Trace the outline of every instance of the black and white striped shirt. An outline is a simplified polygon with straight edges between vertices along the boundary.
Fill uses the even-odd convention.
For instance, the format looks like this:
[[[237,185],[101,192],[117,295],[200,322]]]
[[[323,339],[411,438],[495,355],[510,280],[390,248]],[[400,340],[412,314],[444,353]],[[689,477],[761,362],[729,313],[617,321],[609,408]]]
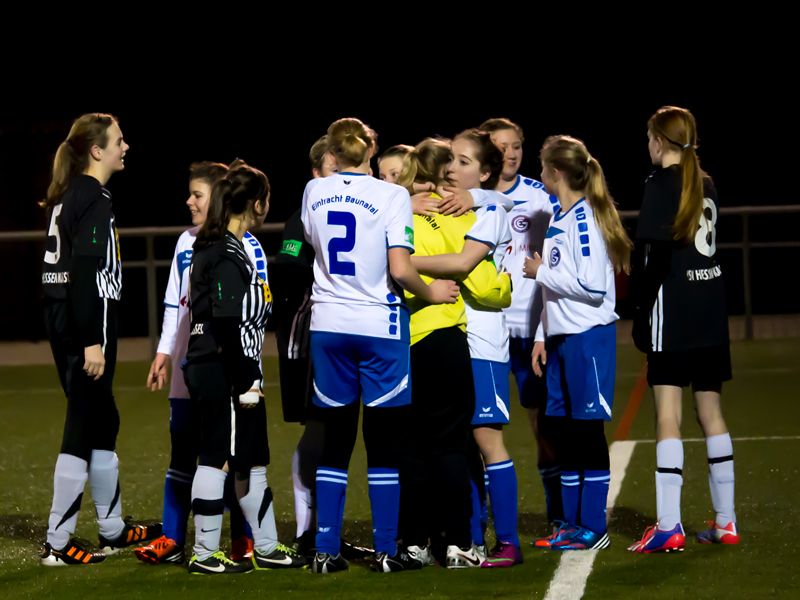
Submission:
[[[193,253],[191,266],[190,285],[191,327],[187,359],[191,362],[215,356],[221,347],[218,324],[216,333],[214,322],[237,320],[242,353],[246,358],[257,361],[261,354],[266,324],[272,309],[272,296],[270,290],[247,255],[242,242],[227,232],[222,239],[207,247]]]
[[[66,299],[70,280],[70,271],[74,266],[76,257],[97,258],[96,283],[98,298],[120,300],[122,288],[122,278],[119,243],[114,214],[111,209],[111,193],[96,179],[87,175],[79,175],[70,184],[62,196],[60,203],[53,207],[48,215],[49,226],[44,255],[42,280],[45,296],[62,300]]]

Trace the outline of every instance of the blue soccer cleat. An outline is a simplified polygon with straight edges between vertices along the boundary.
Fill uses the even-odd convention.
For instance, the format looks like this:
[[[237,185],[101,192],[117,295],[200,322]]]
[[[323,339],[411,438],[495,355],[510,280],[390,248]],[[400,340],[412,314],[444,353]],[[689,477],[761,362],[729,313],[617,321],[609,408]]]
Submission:
[[[607,548],[610,544],[610,539],[607,533],[601,534],[580,526],[574,526],[575,530],[572,535],[558,541],[554,541],[551,546],[551,550],[563,551],[574,550],[588,550],[593,549],[597,550]]]
[[[667,531],[661,530],[656,526],[647,528],[641,540],[630,546],[627,551],[640,553],[673,552],[680,552],[684,550],[685,546],[685,533],[680,522],[672,529]]]

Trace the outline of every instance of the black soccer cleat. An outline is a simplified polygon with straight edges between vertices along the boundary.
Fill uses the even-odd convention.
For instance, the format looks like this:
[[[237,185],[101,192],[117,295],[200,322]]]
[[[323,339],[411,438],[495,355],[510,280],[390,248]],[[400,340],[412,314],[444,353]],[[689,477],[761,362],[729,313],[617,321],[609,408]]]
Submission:
[[[106,554],[96,548],[94,548],[85,540],[73,537],[63,549],[59,550],[53,549],[51,545],[46,542],[41,553],[41,564],[45,566],[66,566],[71,565],[94,564],[104,561],[106,558]]]
[[[253,570],[253,564],[249,561],[235,562],[226,557],[222,551],[218,551],[203,560],[198,560],[197,555],[193,555],[189,562],[188,571],[191,574],[235,574],[248,572]]]
[[[102,551],[107,555],[114,555],[119,553],[123,548],[158,538],[162,536],[162,523],[157,521],[135,521],[129,516],[124,519],[125,526],[117,538],[110,540],[99,534],[99,545]]]
[[[278,546],[271,552],[267,554],[262,554],[258,549],[254,548],[252,559],[253,567],[258,570],[301,568],[305,567],[308,563],[307,559],[293,550],[279,543]]]
[[[350,567],[348,561],[342,557],[341,553],[335,557],[330,554],[317,552],[311,566],[312,573],[330,573],[347,570]]]
[[[411,556],[404,547],[398,546],[396,554],[392,556],[385,552],[378,552],[375,556],[377,571],[386,573],[411,570],[417,570],[422,568],[422,562]]]
[[[315,545],[315,540],[316,536],[315,532],[311,530],[306,530],[300,537],[296,537],[292,547],[293,551],[307,558],[308,565],[312,562],[316,554]]]

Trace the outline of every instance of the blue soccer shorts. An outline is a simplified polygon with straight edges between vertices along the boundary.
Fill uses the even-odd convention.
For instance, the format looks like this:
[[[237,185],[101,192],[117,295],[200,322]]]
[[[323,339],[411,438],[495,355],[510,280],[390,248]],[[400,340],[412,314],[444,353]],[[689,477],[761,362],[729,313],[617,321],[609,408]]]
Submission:
[[[491,424],[498,424],[505,425],[509,423],[510,389],[510,362],[500,362],[485,360],[471,359],[476,400],[475,405],[475,410],[471,424],[478,427]]]
[[[320,407],[341,407],[362,399],[365,406],[374,407],[404,406],[411,403],[410,346],[409,342],[368,336],[312,331],[310,341],[310,351],[314,369],[313,392],[313,403]]]
[[[546,415],[560,417],[570,416],[575,419],[601,419],[607,421],[611,420],[615,383],[616,351],[616,325],[612,324],[595,327],[579,334],[564,336],[554,336],[547,339],[547,379],[548,397]]]

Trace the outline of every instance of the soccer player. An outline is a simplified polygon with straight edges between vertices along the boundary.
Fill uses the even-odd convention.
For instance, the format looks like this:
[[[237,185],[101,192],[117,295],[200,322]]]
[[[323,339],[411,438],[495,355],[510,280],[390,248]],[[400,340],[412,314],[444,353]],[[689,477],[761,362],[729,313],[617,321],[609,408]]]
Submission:
[[[356,440],[360,397],[364,404],[363,431],[367,454],[370,502],[372,506],[374,545],[378,570],[385,572],[419,568],[421,564],[396,545],[400,491],[397,462],[397,441],[404,408],[411,400],[408,311],[394,282],[432,303],[455,303],[459,290],[453,282],[439,280],[426,285],[410,263],[414,235],[409,195],[403,188],[368,176],[374,140],[370,130],[357,119],[339,119],[328,128],[329,151],[335,156],[339,173],[308,182],[304,195],[302,216],[306,238],[315,250],[311,329],[311,355],[314,369],[313,402],[324,409],[325,439],[317,474],[318,525],[313,573],[327,573],[348,569],[348,562],[340,555],[340,540],[350,456]]]
[[[475,410],[475,389],[469,343],[464,331],[468,328],[464,302],[492,309],[495,318],[503,316],[500,310],[511,303],[511,283],[509,277],[500,274],[490,261],[479,261],[475,268],[459,275],[463,286],[463,298],[453,306],[432,306],[420,298],[406,293],[411,313],[411,363],[414,382],[412,408],[413,424],[405,437],[402,472],[403,492],[401,537],[409,546],[409,552],[425,564],[432,564],[434,555],[449,568],[479,567],[485,558],[471,542],[470,517],[474,513],[471,499],[469,453],[470,426]],[[465,244],[465,237],[476,223],[476,214],[469,212],[460,217],[415,215],[416,255],[425,257],[461,252]],[[454,153],[446,140],[426,139],[406,156],[399,184],[412,191],[415,183],[437,189],[450,183],[444,178]],[[483,169],[492,161],[485,159],[472,161],[479,165],[476,180],[491,181],[492,169]],[[498,169],[502,162],[502,156],[495,156]],[[496,335],[502,337],[504,327],[500,327]],[[429,538],[433,547],[428,548]]]
[[[403,145],[396,145],[385,151],[378,159],[379,178],[390,183],[396,183],[402,170],[403,162],[403,157],[409,152],[413,150],[413,146]]]
[[[610,477],[608,448],[604,432],[604,421],[610,421],[614,396],[616,349],[615,272],[630,271],[630,251],[631,245],[607,188],[602,168],[580,140],[565,136],[550,136],[541,150],[542,178],[546,191],[557,196],[561,207],[551,219],[544,246],[545,263],[537,252],[525,261],[524,276],[535,278],[543,288],[544,307],[532,355],[534,373],[542,375],[542,365],[546,363],[548,398],[546,414],[554,417],[555,437],[562,468],[561,483],[565,522],[551,541],[550,550],[605,549],[609,544],[606,520],[606,506]]]
[[[196,531],[194,554],[189,564],[189,572],[211,574],[240,573],[248,570],[303,567],[307,561],[278,542],[271,491],[267,486],[266,466],[269,462],[265,404],[260,392],[261,376],[258,360],[261,354],[265,326],[272,304],[271,292],[244,250],[244,235],[248,230],[260,226],[269,209],[269,182],[263,173],[241,163],[213,186],[206,219],[196,235],[190,269],[191,330],[184,372],[188,390],[200,413],[201,431],[199,449],[199,464],[192,483],[192,505]],[[218,549],[224,504],[223,495],[229,458],[236,477],[236,495],[253,534],[252,564],[232,562]],[[231,388],[234,396],[234,415],[231,419]]]
[[[165,481],[163,515],[163,536],[146,545],[135,550],[137,558],[149,564],[183,564],[187,524],[191,508],[191,486],[197,464],[200,429],[199,412],[193,408],[180,365],[185,357],[189,339],[191,318],[189,304],[189,269],[196,235],[206,218],[212,186],[228,172],[228,165],[211,162],[201,162],[190,165],[189,197],[186,203],[189,208],[193,227],[183,233],[177,241],[164,303],[165,307],[162,333],[156,356],[148,373],[147,386],[152,390],[161,389],[169,376],[171,459]],[[232,548],[231,555],[234,562],[252,557],[252,540],[246,535],[246,521],[236,500],[233,488],[233,476],[226,479],[226,502],[230,508]],[[260,244],[254,236],[247,231],[242,239],[245,250],[263,280],[267,282],[266,259]],[[170,378],[169,369],[170,362],[174,367]]]
[[[513,200],[514,206],[507,214],[512,236],[503,264],[511,275],[513,284],[512,304],[504,311],[510,335],[509,346],[512,370],[518,389],[521,406],[526,408],[538,451],[538,469],[544,486],[548,520],[553,526],[553,534],[564,519],[561,499],[561,469],[547,425],[549,420],[545,413],[547,398],[546,378],[534,376],[530,358],[542,310],[542,296],[535,280],[523,277],[524,258],[535,252],[542,253],[545,237],[553,212],[559,208],[558,198],[546,192],[542,183],[532,178],[520,176],[518,172],[523,158],[524,133],[520,126],[506,118],[494,118],[484,122],[479,129],[490,132],[493,141],[504,153],[504,168],[494,190]],[[477,204],[492,198],[490,194],[482,190],[470,190]],[[552,535],[534,542],[537,547],[548,547],[552,539]]]
[[[517,531],[517,481],[513,463],[504,445],[502,427],[509,423],[510,367],[508,343],[508,330],[502,309],[483,306],[470,294],[464,293],[467,322],[467,335],[471,357],[476,403],[472,421],[473,433],[483,458],[477,473],[472,474],[473,517],[471,522],[472,542],[480,548],[485,544],[481,521],[482,505],[479,484],[485,485],[483,463],[491,492],[497,544],[492,553],[481,563],[482,567],[507,567],[523,562]],[[464,246],[460,253],[411,258],[414,265],[421,271],[436,275],[455,273],[467,275],[482,261],[490,261],[499,271],[512,235],[503,208],[496,204],[475,211],[476,221],[465,235]],[[452,159],[448,164],[446,176],[450,185],[466,189],[485,187],[491,189],[495,188],[504,164],[503,155],[492,141],[488,133],[472,128],[456,136],[452,143]]]
[[[55,566],[96,563],[130,545],[160,536],[161,524],[148,525],[122,518],[118,465],[115,447],[120,422],[112,390],[117,348],[117,314],[122,285],[122,278],[116,222],[111,207],[111,195],[105,187],[111,176],[124,168],[124,157],[129,148],[123,137],[116,118],[110,115],[93,113],[82,115],[73,123],[68,138],[58,147],[46,199],[40,204],[48,211],[49,227],[42,274],[46,329],[62,386],[67,398],[67,413],[61,448],[55,467],[54,492],[45,544],[41,556],[42,565]],[[98,518],[100,551],[72,538],[83,493],[87,480],[90,484]]]
[[[697,536],[701,543],[737,544],[740,540],[734,509],[734,470],[732,442],[721,411],[721,384],[732,379],[727,313],[722,275],[716,252],[718,207],[717,194],[711,179],[700,167],[697,155],[697,129],[694,116],[686,109],[668,106],[658,110],[648,121],[649,152],[652,163],[658,167],[647,179],[636,235],[634,271],[631,283],[636,305],[633,337],[638,349],[647,353],[648,379],[655,398],[657,433],[656,455],[657,524],[646,531],[641,541],[631,546],[629,550],[642,553],[683,550],[685,541],[680,508],[684,456],[680,428],[682,416],[682,388],[691,386],[698,420],[706,439],[711,496],[716,518],[708,523],[710,528]]]

